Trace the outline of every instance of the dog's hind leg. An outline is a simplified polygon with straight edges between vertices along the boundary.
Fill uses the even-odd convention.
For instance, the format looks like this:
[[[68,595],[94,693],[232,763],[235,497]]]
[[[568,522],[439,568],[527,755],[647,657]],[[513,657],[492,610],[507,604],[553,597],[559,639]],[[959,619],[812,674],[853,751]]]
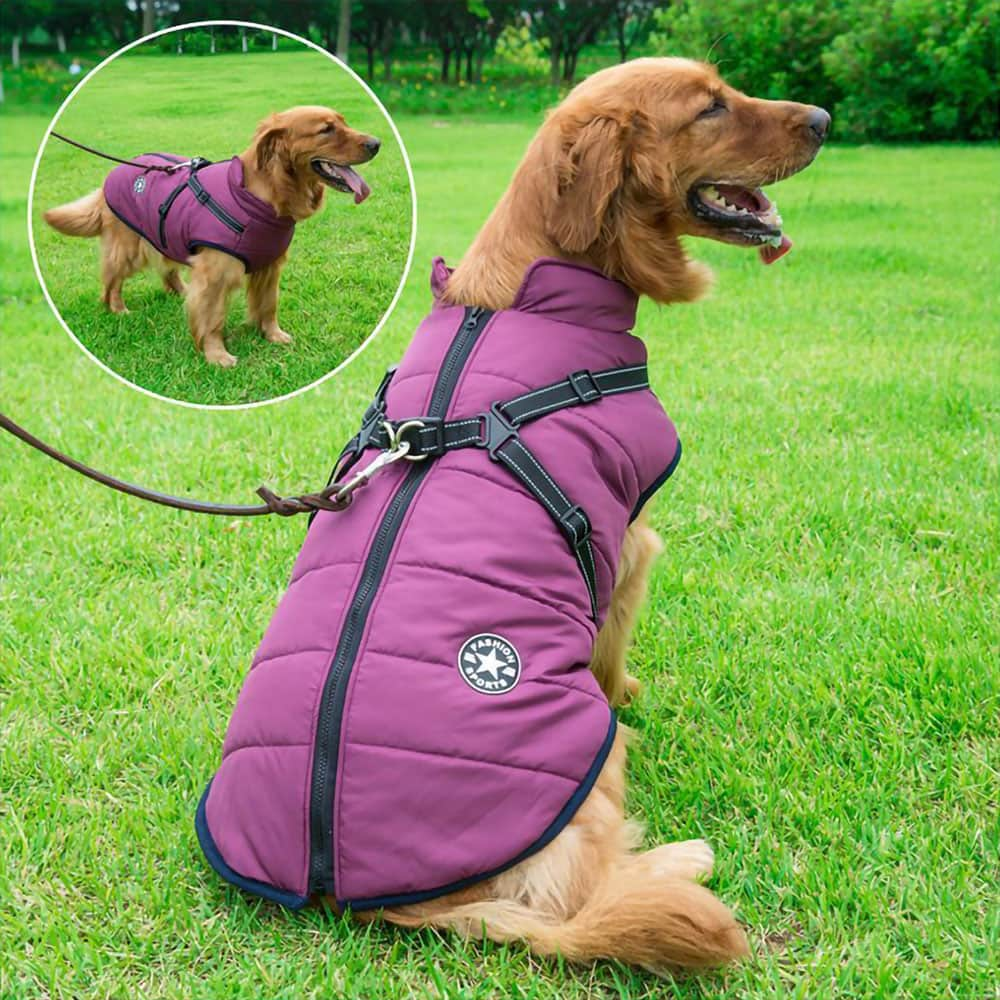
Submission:
[[[269,342],[277,344],[286,344],[292,342],[292,337],[280,327],[277,318],[280,274],[286,260],[286,255],[282,255],[278,260],[249,275],[247,297],[250,322],[260,328]]]
[[[627,673],[626,656],[637,615],[646,595],[649,574],[653,561],[663,548],[660,539],[648,524],[645,514],[641,513],[626,531],[618,572],[607,618],[597,636],[590,667],[610,703],[615,707],[627,703],[639,693],[639,681]]]
[[[169,260],[161,254],[156,255],[155,266],[161,278],[163,286],[168,293],[183,296],[186,291],[186,287],[179,273],[179,269],[174,262]]]
[[[621,731],[596,783],[570,824],[546,848],[493,879],[433,901],[381,911],[386,920],[408,927],[432,926],[454,929],[469,937],[486,936],[499,942],[525,940],[539,955],[559,954],[572,961],[589,962],[601,958],[616,959],[659,972],[682,967],[693,968],[713,966],[747,955],[746,935],[724,904],[692,879],[711,873],[712,852],[701,840],[667,845],[642,853],[633,853],[641,831],[624,816],[625,738]]]
[[[244,275],[244,266],[240,261],[230,255],[206,247],[191,258],[192,273],[184,300],[191,332],[196,348],[204,354],[207,362],[225,367],[233,367],[238,359],[226,350],[223,335],[228,297],[240,284]]]
[[[143,268],[148,261],[141,238],[107,211],[102,221],[101,242],[101,263],[102,301],[112,313],[128,313],[122,295],[122,287],[125,280]]]

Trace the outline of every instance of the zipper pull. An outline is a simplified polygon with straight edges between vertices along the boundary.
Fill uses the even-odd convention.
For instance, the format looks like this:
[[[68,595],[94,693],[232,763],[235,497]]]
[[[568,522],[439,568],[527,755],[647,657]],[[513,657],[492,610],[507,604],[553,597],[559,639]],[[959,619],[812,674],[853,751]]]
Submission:
[[[484,308],[476,306],[472,308],[465,323],[466,329],[471,329],[475,327],[486,310]]]

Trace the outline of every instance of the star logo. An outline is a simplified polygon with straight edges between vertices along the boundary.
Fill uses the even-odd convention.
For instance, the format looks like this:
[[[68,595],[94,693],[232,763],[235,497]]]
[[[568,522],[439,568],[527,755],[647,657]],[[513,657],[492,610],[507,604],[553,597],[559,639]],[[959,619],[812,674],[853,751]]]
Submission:
[[[514,645],[500,635],[483,633],[471,637],[464,642],[459,652],[458,659],[459,672],[465,682],[474,690],[487,695],[499,695],[507,693],[515,687],[520,677],[521,669],[520,657]]]

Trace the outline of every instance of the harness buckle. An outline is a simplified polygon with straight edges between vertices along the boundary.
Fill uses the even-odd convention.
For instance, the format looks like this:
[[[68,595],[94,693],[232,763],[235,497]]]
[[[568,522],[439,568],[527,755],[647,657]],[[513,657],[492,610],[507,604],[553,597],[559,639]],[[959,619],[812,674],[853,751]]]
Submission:
[[[486,449],[492,461],[498,461],[497,452],[507,441],[518,437],[517,427],[500,411],[501,403],[495,401],[488,410],[478,415],[482,422],[480,438],[474,442],[476,447]]]
[[[604,394],[597,382],[595,377],[590,370],[582,370],[571,373],[567,378],[573,391],[582,404],[597,402]]]
[[[565,511],[558,519],[560,529],[575,550],[580,548],[590,539],[592,531],[591,523],[585,511],[578,505],[573,505]]]

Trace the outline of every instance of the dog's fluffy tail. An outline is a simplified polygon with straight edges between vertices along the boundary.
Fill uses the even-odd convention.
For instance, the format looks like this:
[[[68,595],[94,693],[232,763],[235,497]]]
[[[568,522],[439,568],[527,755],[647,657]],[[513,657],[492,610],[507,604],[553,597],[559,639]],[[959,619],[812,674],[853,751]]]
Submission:
[[[51,226],[65,235],[84,237],[95,237],[101,233],[104,201],[103,192],[99,189],[75,201],[50,209],[44,213],[44,219]]]
[[[683,968],[708,968],[748,956],[749,950],[745,933],[728,908],[707,889],[691,881],[657,875],[642,867],[625,864],[604,881],[571,920],[560,923],[546,921],[530,908],[514,901],[483,901],[456,906],[445,914],[445,921],[417,917],[413,909],[383,912],[387,920],[412,925],[442,922],[472,937],[485,935],[496,941],[526,940],[537,954],[562,956],[570,961],[584,963],[602,958],[614,959],[660,973]]]

